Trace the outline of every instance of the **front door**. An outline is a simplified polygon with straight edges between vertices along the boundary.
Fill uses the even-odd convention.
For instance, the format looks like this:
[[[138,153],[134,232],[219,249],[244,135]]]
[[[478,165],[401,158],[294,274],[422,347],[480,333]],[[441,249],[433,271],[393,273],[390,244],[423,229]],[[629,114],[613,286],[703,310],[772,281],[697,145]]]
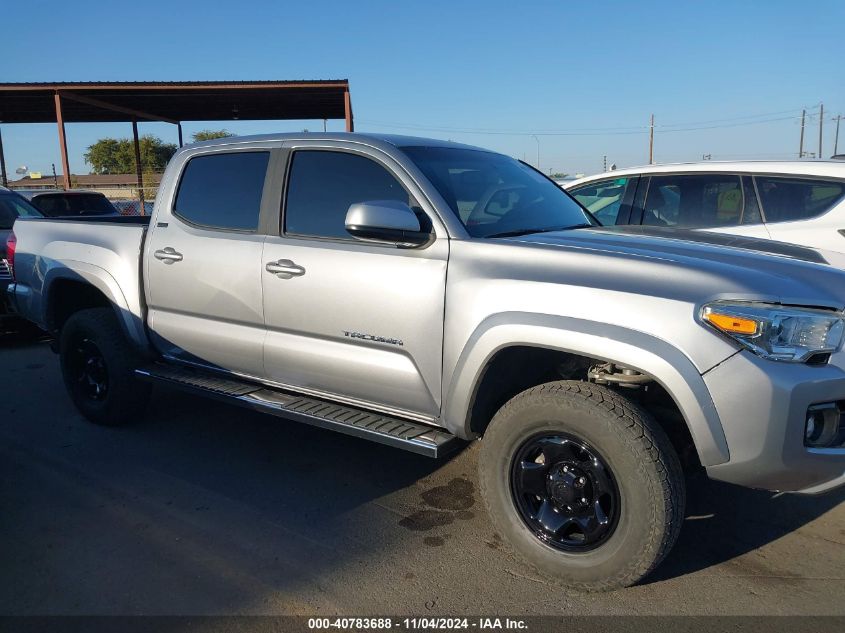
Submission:
[[[286,386],[372,408],[425,418],[438,416],[440,404],[443,325],[448,239],[441,225],[419,205],[420,193],[398,167],[374,151],[351,152],[320,147],[318,142],[302,142],[292,146],[280,234],[268,237],[264,247],[262,278],[267,336],[264,350],[266,379]],[[434,238],[420,248],[398,248],[394,245],[363,242],[350,237],[343,225],[350,204],[377,200],[402,200],[416,210],[424,222],[434,223]]]

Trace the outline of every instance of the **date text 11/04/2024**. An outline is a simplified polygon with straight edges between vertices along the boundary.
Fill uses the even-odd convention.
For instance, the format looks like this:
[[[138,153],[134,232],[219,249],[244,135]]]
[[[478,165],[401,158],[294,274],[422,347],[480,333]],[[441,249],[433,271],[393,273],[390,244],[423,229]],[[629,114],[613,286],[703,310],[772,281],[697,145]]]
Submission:
[[[365,629],[376,630],[385,630],[393,628],[411,630],[466,630],[470,629],[491,630],[527,630],[528,626],[524,620],[498,617],[490,618],[483,617],[478,619],[462,618],[404,618],[400,619],[386,618],[309,618],[308,623],[309,630],[336,629],[343,629],[359,630]]]

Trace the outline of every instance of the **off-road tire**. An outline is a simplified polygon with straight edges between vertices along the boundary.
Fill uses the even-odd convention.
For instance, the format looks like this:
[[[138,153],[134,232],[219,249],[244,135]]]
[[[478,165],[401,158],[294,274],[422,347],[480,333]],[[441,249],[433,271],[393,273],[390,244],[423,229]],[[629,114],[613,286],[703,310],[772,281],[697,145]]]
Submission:
[[[633,585],[654,570],[674,545],[682,525],[685,501],[685,482],[678,457],[666,435],[649,413],[630,400],[605,387],[578,381],[558,381],[537,386],[515,396],[497,412],[483,436],[479,462],[481,491],[487,505],[494,525],[516,552],[542,575],[564,586],[582,591],[607,591]],[[600,453],[610,469],[618,488],[620,505],[615,529],[601,545],[588,551],[569,552],[554,548],[537,537],[517,510],[511,484],[511,466],[519,449],[534,436],[563,433],[586,443]]]
[[[90,421],[100,425],[117,426],[129,424],[137,420],[143,415],[151,393],[151,385],[135,378],[134,370],[141,365],[140,356],[126,338],[118,323],[113,310],[109,308],[93,308],[79,311],[73,314],[61,328],[59,345],[61,369],[66,388],[77,409]],[[101,399],[92,398],[81,385],[77,370],[73,367],[74,351],[84,340],[86,345],[93,344],[102,357],[104,367],[107,377],[107,390]]]

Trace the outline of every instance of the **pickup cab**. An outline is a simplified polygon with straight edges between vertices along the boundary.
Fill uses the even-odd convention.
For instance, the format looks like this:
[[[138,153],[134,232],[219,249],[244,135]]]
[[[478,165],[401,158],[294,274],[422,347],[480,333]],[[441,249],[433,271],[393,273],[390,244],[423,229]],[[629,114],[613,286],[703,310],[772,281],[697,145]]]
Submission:
[[[685,471],[703,469],[712,478],[745,486],[805,493],[821,493],[845,483],[845,354],[842,350],[845,273],[822,251],[762,240],[657,227],[602,227],[568,194],[532,167],[492,151],[428,139],[357,134],[283,134],[217,140],[185,147],[173,157],[161,182],[151,218],[18,219],[9,243],[14,279],[9,291],[16,310],[55,336],[64,380],[74,405],[95,424],[124,425],[142,416],[154,382],[438,458],[480,438],[479,481],[492,520],[519,556],[562,585],[584,590],[607,590],[635,583],[655,568],[673,546],[684,519]]]

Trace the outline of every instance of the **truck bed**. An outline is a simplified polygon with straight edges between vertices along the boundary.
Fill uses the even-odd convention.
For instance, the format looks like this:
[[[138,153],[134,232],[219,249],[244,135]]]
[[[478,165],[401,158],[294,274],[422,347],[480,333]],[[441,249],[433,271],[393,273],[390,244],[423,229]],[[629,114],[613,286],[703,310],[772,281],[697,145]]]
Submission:
[[[16,221],[13,229],[17,239],[15,262],[15,307],[20,314],[45,329],[50,329],[48,292],[55,282],[68,283],[76,282],[89,284],[100,290],[117,309],[130,335],[139,344],[147,340],[144,333],[143,290],[141,279],[141,256],[150,216],[89,216],[87,217],[20,219]]]

